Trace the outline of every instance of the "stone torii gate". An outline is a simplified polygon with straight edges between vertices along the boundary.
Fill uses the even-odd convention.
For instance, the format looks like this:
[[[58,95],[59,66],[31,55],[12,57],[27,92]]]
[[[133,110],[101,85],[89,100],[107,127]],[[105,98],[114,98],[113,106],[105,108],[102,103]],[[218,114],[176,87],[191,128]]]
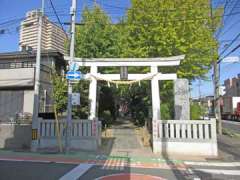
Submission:
[[[90,67],[90,73],[82,75],[84,80],[90,80],[89,90],[90,112],[89,119],[92,120],[96,118],[97,96],[97,80],[103,80],[111,82],[121,80],[120,74],[104,74],[98,73],[98,67],[114,67],[131,66],[140,67],[138,66],[144,67],[142,66],[150,67],[151,70],[150,73],[142,74],[128,74],[127,81],[134,81],[136,82],[144,80],[151,80],[152,104],[152,114],[153,120],[161,120],[160,111],[160,103],[159,84],[158,80],[176,80],[177,78],[176,73],[163,74],[160,72],[158,72],[158,67],[179,66],[181,61],[185,58],[184,54],[179,56],[168,57],[158,58],[75,58],[74,61],[76,63],[81,67]],[[70,60],[70,57],[63,57],[68,61]]]

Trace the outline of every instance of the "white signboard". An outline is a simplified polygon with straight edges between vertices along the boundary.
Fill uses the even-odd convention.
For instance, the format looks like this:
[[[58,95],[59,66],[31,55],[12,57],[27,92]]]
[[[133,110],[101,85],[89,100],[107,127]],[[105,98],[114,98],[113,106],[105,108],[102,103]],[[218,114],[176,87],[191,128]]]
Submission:
[[[80,93],[72,93],[72,105],[80,105]]]
[[[224,58],[222,62],[227,63],[234,63],[239,62],[239,57],[237,56],[231,56],[233,57],[228,57]]]

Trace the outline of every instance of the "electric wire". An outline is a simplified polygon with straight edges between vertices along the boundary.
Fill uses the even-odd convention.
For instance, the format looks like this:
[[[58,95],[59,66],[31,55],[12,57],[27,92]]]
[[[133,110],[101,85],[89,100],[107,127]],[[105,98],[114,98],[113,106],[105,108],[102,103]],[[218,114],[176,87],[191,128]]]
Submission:
[[[62,24],[57,12],[56,11],[56,10],[52,1],[53,0],[49,0],[52,8],[54,12],[54,14],[55,14],[60,25],[63,31],[65,31]]]

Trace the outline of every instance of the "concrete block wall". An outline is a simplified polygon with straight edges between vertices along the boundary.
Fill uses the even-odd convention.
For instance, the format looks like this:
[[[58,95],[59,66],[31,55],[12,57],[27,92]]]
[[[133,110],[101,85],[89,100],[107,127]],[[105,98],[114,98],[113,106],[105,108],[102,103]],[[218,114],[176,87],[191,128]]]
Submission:
[[[32,125],[30,124],[0,124],[0,148],[9,149],[26,149],[30,148],[31,142],[31,135]]]

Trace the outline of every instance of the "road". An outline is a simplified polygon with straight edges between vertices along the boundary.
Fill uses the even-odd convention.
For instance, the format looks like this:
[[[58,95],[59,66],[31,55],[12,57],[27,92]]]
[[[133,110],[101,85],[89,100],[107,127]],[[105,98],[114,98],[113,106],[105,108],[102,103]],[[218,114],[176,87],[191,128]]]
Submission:
[[[216,163],[210,164],[206,162],[199,163],[193,162],[186,162],[178,168],[171,166],[171,163],[166,166],[157,166],[154,168],[138,168],[121,165],[121,162],[117,162],[113,163],[107,162],[103,165],[85,164],[76,164],[52,163],[16,161],[11,161],[0,161],[0,180],[56,180],[54,179],[66,180],[70,179],[71,180],[77,179],[82,180],[93,180],[97,178],[100,180],[110,179],[115,180],[121,179],[122,180],[130,180],[139,179],[139,176],[143,177],[145,174],[145,180],[150,179],[154,180],[157,177],[158,180],[163,179],[172,179],[170,180],[179,179],[220,179],[227,180],[229,179],[234,180],[240,179],[240,163]],[[107,178],[108,175],[111,175],[111,178]],[[120,176],[113,178],[113,175]],[[104,176],[106,178],[99,178]]]
[[[222,120],[223,128],[225,128],[233,131],[239,134],[240,134],[240,122],[226,120]]]

